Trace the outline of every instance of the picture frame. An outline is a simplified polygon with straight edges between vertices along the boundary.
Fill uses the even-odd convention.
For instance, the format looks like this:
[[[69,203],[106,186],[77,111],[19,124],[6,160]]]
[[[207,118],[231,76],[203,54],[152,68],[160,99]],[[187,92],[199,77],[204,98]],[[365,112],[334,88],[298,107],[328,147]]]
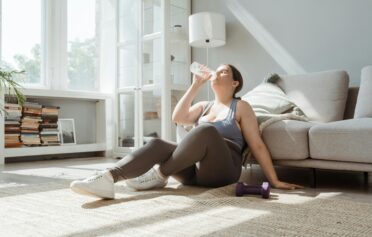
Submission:
[[[58,127],[61,145],[75,145],[76,143],[76,135],[74,119],[70,118],[65,118],[63,119],[58,119]]]

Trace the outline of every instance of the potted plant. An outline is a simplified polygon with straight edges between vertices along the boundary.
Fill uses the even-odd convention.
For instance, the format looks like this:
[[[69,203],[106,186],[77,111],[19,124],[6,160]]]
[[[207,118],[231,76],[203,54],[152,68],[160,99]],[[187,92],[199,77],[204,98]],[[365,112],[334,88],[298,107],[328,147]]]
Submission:
[[[18,82],[14,81],[13,78],[16,74],[21,74],[25,72],[23,71],[15,71],[17,70],[6,71],[0,68],[0,93],[6,95],[6,94],[10,95],[14,95],[17,100],[18,104],[23,105],[26,99],[26,98],[23,94],[20,89],[21,87]],[[1,113],[2,114],[4,110],[3,106],[1,106],[0,114]]]

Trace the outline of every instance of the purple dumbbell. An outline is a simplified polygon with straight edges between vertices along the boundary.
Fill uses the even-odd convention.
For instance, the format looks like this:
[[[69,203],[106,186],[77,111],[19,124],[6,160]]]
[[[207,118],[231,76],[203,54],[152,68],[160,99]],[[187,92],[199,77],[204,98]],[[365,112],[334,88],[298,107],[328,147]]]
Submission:
[[[267,182],[263,182],[261,186],[249,186],[245,184],[242,182],[238,182],[236,186],[236,196],[242,196],[245,194],[249,194],[260,195],[263,197],[261,198],[268,199],[270,196],[270,184]]]

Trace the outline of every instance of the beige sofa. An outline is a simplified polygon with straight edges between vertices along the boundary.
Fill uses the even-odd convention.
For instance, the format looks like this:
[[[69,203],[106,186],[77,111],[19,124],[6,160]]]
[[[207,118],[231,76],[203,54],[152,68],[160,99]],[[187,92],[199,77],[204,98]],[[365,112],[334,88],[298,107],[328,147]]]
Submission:
[[[297,167],[304,167],[313,168],[314,178],[312,186],[316,186],[315,169],[326,169],[356,171],[364,172],[365,182],[368,182],[368,172],[372,172],[372,65],[362,69],[360,88],[348,88],[349,82],[348,74],[344,71],[331,71],[298,75],[282,75],[277,83],[293,102],[300,107],[309,119],[309,122],[290,120],[279,121],[270,125],[263,130],[263,138],[271,154],[275,165]]]

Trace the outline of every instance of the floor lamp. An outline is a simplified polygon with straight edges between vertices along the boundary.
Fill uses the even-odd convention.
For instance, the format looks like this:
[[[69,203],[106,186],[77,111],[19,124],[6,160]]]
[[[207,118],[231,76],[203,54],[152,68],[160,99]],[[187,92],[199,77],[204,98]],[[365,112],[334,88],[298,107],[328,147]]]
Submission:
[[[225,37],[225,19],[224,15],[218,13],[208,12],[201,12],[189,16],[189,43],[192,47],[201,48],[206,48],[206,65],[209,66],[208,63],[208,49],[225,45],[226,42]],[[207,89],[208,93],[208,101],[209,99],[209,85]]]

